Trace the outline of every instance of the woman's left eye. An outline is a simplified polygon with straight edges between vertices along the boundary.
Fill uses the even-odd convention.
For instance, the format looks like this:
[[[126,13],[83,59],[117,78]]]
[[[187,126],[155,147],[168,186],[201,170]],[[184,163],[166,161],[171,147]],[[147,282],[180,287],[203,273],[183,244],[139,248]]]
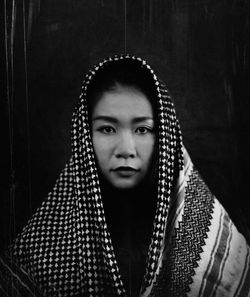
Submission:
[[[151,131],[153,130],[147,127],[139,127],[134,131],[138,134],[145,134],[149,132],[153,132]]]

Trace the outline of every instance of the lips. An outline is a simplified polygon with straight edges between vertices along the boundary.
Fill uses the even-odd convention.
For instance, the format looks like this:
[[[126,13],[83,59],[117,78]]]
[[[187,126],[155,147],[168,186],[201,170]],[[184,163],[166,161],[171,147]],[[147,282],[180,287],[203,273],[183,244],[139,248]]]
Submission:
[[[132,167],[126,166],[121,166],[119,167],[118,167],[112,170],[113,171],[117,174],[122,177],[129,177],[135,175],[139,170]]]

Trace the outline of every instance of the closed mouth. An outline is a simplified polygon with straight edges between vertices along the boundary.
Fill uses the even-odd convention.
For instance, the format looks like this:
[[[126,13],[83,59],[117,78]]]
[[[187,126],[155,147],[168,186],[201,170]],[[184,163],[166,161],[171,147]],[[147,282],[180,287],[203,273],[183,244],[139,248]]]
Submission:
[[[113,171],[119,175],[121,177],[129,177],[135,175],[139,170],[132,167],[126,166],[121,166],[119,167],[118,167],[112,170]]]
[[[118,167],[112,170],[115,171],[129,171],[127,172],[132,171],[140,171],[132,167],[126,166],[121,166],[119,167]]]

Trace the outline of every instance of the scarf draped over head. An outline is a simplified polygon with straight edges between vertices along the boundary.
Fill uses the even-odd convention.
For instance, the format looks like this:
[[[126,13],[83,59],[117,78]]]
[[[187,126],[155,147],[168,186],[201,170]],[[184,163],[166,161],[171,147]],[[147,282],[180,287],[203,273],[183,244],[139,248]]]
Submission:
[[[7,257],[11,265],[2,259],[2,269],[12,271],[11,284],[21,292],[27,292],[22,296],[33,296],[35,286],[42,296],[127,296],[120,273],[105,216],[98,174],[93,149],[89,124],[88,105],[88,90],[97,73],[110,65],[122,63],[130,63],[143,70],[151,77],[156,96],[158,139],[158,177],[157,202],[152,231],[151,240],[146,261],[146,269],[141,289],[141,296],[213,296],[248,296],[236,294],[249,291],[245,282],[250,281],[249,266],[249,249],[243,237],[234,226],[223,208],[209,190],[195,169],[182,143],[181,133],[173,104],[164,83],[158,79],[151,67],[142,59],[131,55],[122,55],[106,59],[94,67],[87,73],[82,86],[82,92],[73,115],[71,136],[72,142],[72,157],[60,175],[53,189],[41,206],[33,216],[10,248]],[[19,274],[26,274],[34,288],[24,282],[18,284]],[[235,275],[234,285],[226,282],[231,279]],[[222,295],[216,295],[218,291]]]
[[[87,93],[91,81],[98,71],[112,63],[123,63],[127,61],[136,65],[151,74],[158,95],[156,99],[158,104],[159,112],[159,183],[157,207],[152,238],[148,253],[147,270],[145,277],[145,284],[146,286],[151,282],[156,269],[160,248],[162,244],[166,222],[172,185],[173,184],[174,164],[178,162],[180,170],[183,164],[181,146],[181,136],[178,122],[175,115],[175,111],[165,86],[159,82],[154,72],[144,60],[133,56],[125,55],[105,60],[91,70],[87,75],[83,84],[80,100],[73,117],[72,141],[73,149],[73,154],[72,158],[78,198],[86,213],[83,217],[89,223],[91,234],[84,234],[88,229],[83,225],[81,229],[83,233],[82,240],[87,240],[93,250],[101,251],[104,258],[102,263],[96,264],[96,269],[103,270],[96,273],[93,269],[93,263],[84,268],[84,271],[92,270],[89,274],[91,278],[108,276],[110,284],[113,284],[119,293],[124,291],[122,284],[105,220],[100,190],[88,124]],[[96,254],[91,253],[90,259]],[[88,199],[82,199],[82,197],[88,197]],[[100,288],[99,283],[96,292]],[[95,283],[93,279],[90,283]]]

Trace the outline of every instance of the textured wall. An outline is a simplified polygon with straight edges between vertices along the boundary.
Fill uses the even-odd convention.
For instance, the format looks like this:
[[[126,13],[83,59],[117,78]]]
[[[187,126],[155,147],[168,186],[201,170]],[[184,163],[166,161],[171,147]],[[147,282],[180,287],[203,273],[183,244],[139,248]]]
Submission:
[[[5,43],[1,48],[1,54],[4,58],[2,66],[4,99],[1,104],[4,115],[3,151],[1,159],[4,177],[1,181],[1,192],[2,198],[1,217],[3,229],[2,246],[8,243],[24,224],[41,202],[53,185],[57,176],[70,156],[70,123],[72,111],[80,92],[80,85],[84,74],[92,64],[108,55],[127,52],[136,54],[146,59],[168,86],[174,100],[184,136],[184,141],[194,162],[211,189],[229,212],[239,228],[247,236],[250,223],[250,212],[247,206],[248,194],[246,189],[249,176],[250,159],[246,158],[250,149],[249,84],[247,75],[250,68],[250,46],[249,2],[242,0],[229,1],[141,0],[81,0],[34,0],[10,1],[4,0],[3,7],[5,25],[4,29]]]

